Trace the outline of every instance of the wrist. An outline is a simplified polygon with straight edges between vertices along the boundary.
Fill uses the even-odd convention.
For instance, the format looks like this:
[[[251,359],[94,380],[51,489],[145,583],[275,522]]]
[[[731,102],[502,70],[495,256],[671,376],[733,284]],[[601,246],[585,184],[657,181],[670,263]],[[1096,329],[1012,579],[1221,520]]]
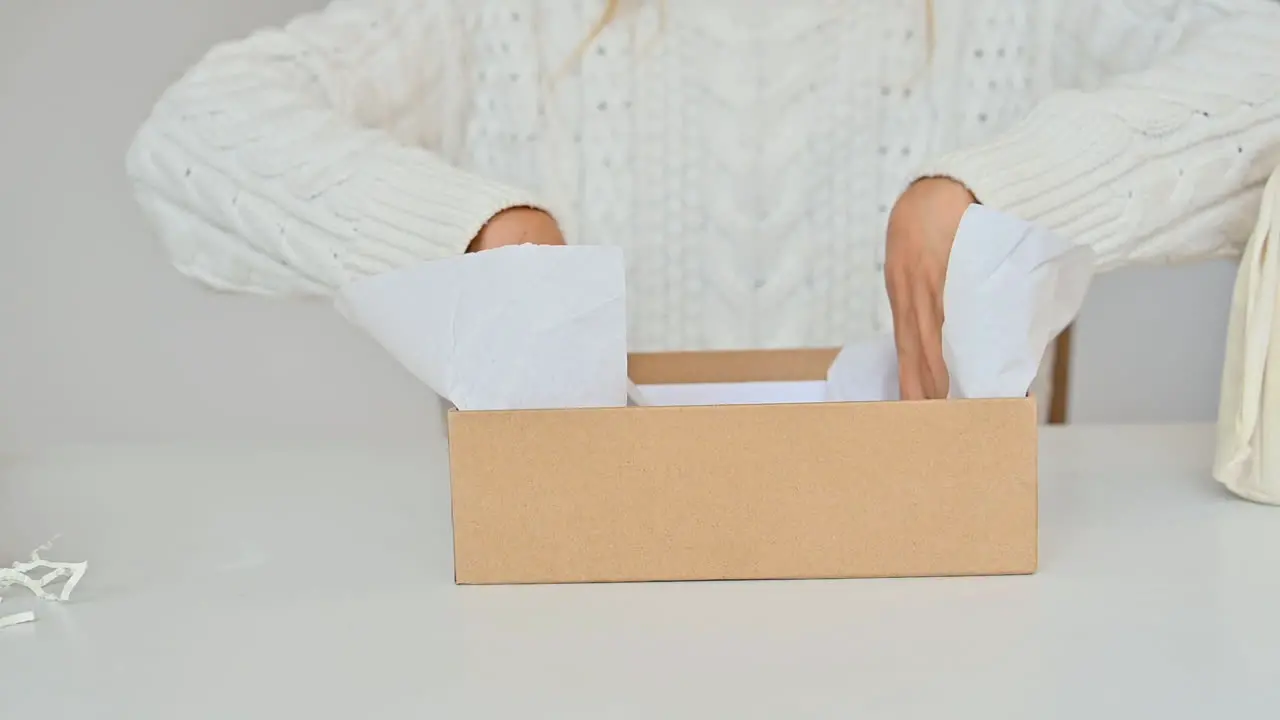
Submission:
[[[565,241],[557,222],[548,212],[532,207],[522,207],[505,208],[489,219],[467,248],[467,252],[476,252],[521,244],[564,245]]]
[[[928,176],[915,180],[902,195],[914,195],[933,205],[951,207],[966,206],[979,202],[972,191],[962,182],[954,178],[943,176]]]
[[[977,198],[963,183],[948,177],[925,177],[914,182],[900,196],[891,213],[889,223],[891,233],[896,228],[933,233],[940,232],[949,236],[954,235],[964,214],[970,205],[978,203]]]

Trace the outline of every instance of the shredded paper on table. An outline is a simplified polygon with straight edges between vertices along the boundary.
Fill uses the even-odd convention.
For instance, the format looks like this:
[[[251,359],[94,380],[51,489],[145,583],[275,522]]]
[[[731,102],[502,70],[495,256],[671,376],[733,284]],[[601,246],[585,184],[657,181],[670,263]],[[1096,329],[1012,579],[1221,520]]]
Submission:
[[[87,570],[87,562],[72,563],[47,561],[39,555],[50,549],[54,540],[34,549],[29,561],[20,561],[8,568],[0,568],[0,593],[14,585],[23,587],[42,600],[58,602],[67,601]],[[28,611],[0,616],[0,629],[33,621],[37,618],[33,612]],[[54,593],[49,589],[61,581],[60,592]]]

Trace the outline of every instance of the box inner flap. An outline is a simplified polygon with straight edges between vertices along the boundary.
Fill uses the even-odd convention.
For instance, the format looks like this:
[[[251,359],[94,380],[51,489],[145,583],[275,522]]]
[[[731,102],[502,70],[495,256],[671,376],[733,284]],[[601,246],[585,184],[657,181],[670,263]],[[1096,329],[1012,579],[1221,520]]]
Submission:
[[[631,380],[638,385],[663,385],[707,383],[794,382],[823,380],[839,349],[820,349],[639,353],[629,355],[628,369]]]

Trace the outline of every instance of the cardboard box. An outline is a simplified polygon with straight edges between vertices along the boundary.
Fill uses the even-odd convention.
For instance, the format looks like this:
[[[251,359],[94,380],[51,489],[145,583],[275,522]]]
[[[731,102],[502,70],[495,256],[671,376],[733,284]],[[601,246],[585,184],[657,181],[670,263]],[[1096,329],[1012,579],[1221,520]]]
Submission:
[[[789,404],[465,412],[449,413],[456,583],[487,584],[1028,574],[1037,564],[1037,416],[1032,398],[958,401]],[[784,351],[632,355],[629,374],[638,385],[822,380],[835,351]]]

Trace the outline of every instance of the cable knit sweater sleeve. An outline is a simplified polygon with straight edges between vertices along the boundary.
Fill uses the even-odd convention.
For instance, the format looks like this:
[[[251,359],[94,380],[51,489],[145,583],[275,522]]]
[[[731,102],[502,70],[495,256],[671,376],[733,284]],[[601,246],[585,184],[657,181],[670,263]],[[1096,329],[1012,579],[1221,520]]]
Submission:
[[[461,54],[457,46],[465,36],[445,0],[341,0],[323,11],[214,49],[165,94],[139,132],[128,155],[127,166],[139,200],[182,272],[219,289],[270,294],[326,294],[352,279],[421,260],[462,253],[486,221],[503,208],[537,204],[526,193],[456,169],[434,152],[460,122],[455,116],[461,93],[451,91]],[[413,136],[396,137],[397,124]]]
[[[968,185],[981,202],[1043,224],[1096,250],[1102,270],[1132,263],[1196,259],[1236,253],[1249,234],[1265,179],[1280,163],[1280,4],[1269,0],[1104,0],[1100,3],[1065,1],[1064,19],[1090,17],[1094,27],[1066,22],[1058,29],[1093,34],[1077,41],[1079,45],[1099,44],[1091,38],[1110,38],[1115,46],[1138,40],[1152,23],[1164,21],[1173,45],[1146,68],[1117,75],[1090,90],[1061,91],[1048,97],[1025,120],[992,143],[942,157],[921,174],[952,177]],[[1131,21],[1132,27],[1097,28],[1098,17]]]

